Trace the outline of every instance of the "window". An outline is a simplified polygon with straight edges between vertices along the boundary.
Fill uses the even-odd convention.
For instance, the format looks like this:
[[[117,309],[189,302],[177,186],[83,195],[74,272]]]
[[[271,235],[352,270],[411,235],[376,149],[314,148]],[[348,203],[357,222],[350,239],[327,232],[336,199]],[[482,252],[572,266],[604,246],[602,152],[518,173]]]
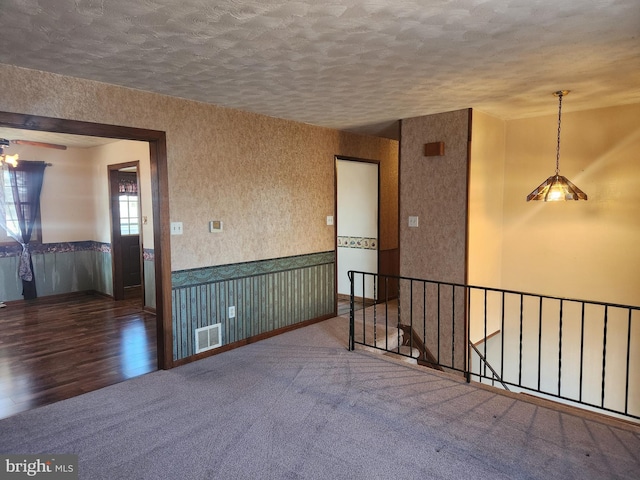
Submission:
[[[14,207],[13,196],[11,193],[11,188],[10,173],[8,169],[3,169],[3,195],[5,195],[5,222],[7,232],[13,232],[17,235],[20,230],[16,210]],[[19,187],[20,190],[20,183],[18,183]]]
[[[139,208],[137,195],[125,194],[119,194],[120,225],[121,235],[139,235]]]
[[[16,168],[4,168],[2,178],[3,188],[1,193],[3,197],[5,218],[4,219],[7,231],[11,232],[20,239],[22,236],[16,209],[20,208],[27,224],[34,222],[30,240],[33,242],[41,242],[42,238],[40,224],[39,191],[34,191],[40,188],[33,173],[35,168],[42,168],[41,162],[29,162],[21,161]],[[16,205],[12,191],[11,178],[14,171],[15,173],[18,192],[20,200]],[[9,235],[2,235],[0,241],[11,242]]]
[[[118,194],[120,221],[120,231],[121,235],[139,235],[139,205],[138,196],[137,173],[133,172],[118,171]]]

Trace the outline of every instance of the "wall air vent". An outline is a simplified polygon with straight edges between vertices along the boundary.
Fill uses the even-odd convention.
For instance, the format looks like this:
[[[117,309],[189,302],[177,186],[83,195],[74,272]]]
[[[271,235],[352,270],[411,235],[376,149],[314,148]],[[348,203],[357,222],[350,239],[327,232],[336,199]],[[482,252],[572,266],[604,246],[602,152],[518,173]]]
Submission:
[[[195,330],[195,347],[196,345],[195,354],[199,353],[219,347],[222,344],[221,339],[221,322],[216,324],[202,327]]]

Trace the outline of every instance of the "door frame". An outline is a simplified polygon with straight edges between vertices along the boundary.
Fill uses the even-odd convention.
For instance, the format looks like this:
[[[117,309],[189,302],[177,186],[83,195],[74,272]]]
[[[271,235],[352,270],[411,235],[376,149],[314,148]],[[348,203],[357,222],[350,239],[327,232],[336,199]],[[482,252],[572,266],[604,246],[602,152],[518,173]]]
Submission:
[[[118,173],[122,168],[132,167],[136,167],[136,181],[138,185],[137,191],[138,201],[138,217],[141,222],[140,176],[139,178],[140,164],[139,160],[124,163],[108,165],[109,203],[111,230],[112,273],[113,295],[115,300],[123,300],[125,297],[125,289],[124,285],[122,259],[123,255],[122,246],[122,237],[120,231],[120,212],[118,200]],[[140,264],[141,286],[141,300],[143,309],[145,306],[145,288],[144,275],[143,248],[143,239],[142,224],[140,224],[139,235],[140,253],[138,259]]]
[[[159,369],[173,368],[171,300],[170,240],[168,192],[168,178],[166,133],[161,131],[56,118],[5,112],[0,112],[0,126],[21,129],[129,140],[143,141],[149,143],[153,222],[154,232],[154,254],[156,293],[157,364]]]
[[[336,264],[334,286],[335,284],[335,310],[337,313],[338,293],[338,244],[337,240],[338,236],[338,160],[374,164],[377,166],[377,212],[376,227],[377,231],[376,262],[377,273],[380,273],[380,238],[381,198],[380,161],[340,155],[335,155],[334,158],[334,217],[335,233],[334,238],[335,260]]]

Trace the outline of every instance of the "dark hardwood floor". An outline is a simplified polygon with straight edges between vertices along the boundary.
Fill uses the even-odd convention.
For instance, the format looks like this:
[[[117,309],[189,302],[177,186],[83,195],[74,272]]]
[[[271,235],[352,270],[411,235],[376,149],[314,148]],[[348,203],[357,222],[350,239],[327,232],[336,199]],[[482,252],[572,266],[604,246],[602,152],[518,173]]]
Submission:
[[[155,315],[142,311],[140,297],[117,301],[97,295],[88,294],[64,298],[14,303],[0,309],[0,418],[5,418],[16,413],[98,389],[157,369]]]

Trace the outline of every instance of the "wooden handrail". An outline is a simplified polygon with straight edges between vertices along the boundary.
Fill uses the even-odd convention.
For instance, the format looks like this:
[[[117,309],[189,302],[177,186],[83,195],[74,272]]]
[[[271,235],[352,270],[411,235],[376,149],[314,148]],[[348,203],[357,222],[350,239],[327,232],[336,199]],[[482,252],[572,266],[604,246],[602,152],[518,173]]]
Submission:
[[[417,348],[421,354],[417,359],[417,363],[420,365],[435,369],[441,371],[445,371],[438,363],[436,358],[425,345],[423,341],[411,326],[398,324],[398,328],[402,330],[404,334],[403,337],[403,346],[409,346]]]
[[[484,342],[485,342],[494,336],[498,335],[502,331],[499,329],[474,343],[472,343],[473,346],[477,346]]]

